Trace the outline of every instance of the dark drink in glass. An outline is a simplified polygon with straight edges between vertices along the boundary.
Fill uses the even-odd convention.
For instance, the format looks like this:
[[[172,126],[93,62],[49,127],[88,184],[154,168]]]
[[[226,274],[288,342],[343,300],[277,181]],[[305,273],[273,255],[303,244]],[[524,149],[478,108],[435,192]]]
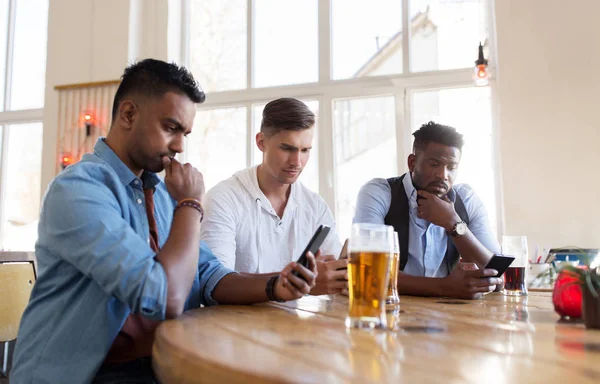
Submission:
[[[503,293],[506,295],[517,296],[527,295],[526,281],[525,274],[525,267],[509,267],[504,275],[504,289]]]

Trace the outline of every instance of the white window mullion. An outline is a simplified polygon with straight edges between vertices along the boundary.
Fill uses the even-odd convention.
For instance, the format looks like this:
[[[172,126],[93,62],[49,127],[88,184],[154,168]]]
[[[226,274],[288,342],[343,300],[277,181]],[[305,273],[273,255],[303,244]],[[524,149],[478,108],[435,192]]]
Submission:
[[[247,131],[246,129],[247,135],[246,139],[247,145],[247,154],[246,158],[247,164],[247,168],[254,164],[255,159],[254,158],[254,144],[255,146],[253,123],[253,105],[249,102],[246,106],[246,125]]]
[[[336,216],[335,192],[336,184],[335,161],[335,148],[333,134],[333,114],[332,99],[331,95],[326,94],[319,98],[319,130],[318,134],[319,160],[319,193],[326,202],[331,210],[334,218]]]
[[[329,82],[331,79],[331,0],[319,0],[318,7],[318,35],[319,53],[318,51],[319,74],[318,78],[319,83]]]
[[[247,89],[251,89],[254,83],[253,75],[254,73],[254,40],[253,34],[254,30],[254,9],[253,0],[247,0],[247,34],[246,32],[247,40]]]
[[[403,64],[402,73],[407,74],[410,72],[410,15],[410,11],[409,0],[402,0],[402,62]]]
[[[253,76],[254,70],[254,43],[253,45],[254,38],[253,34],[254,28],[254,15],[253,0],[247,0],[247,30],[246,34],[247,38],[247,60],[246,64],[247,72],[247,89],[251,89],[254,82]],[[246,120],[247,136],[246,140],[247,154],[247,165],[248,167],[254,164],[254,160],[253,119],[253,110],[252,103],[246,103]]]
[[[397,172],[399,176],[407,171],[407,158],[411,151],[411,140],[410,136],[411,132],[410,123],[411,116],[410,107],[410,94],[406,88],[398,88],[395,94],[396,135],[397,147]]]
[[[189,42],[190,38],[191,6],[189,0],[181,0],[181,34],[182,34],[180,42],[180,59],[184,66],[188,68],[191,66],[190,59],[190,46]]]
[[[492,137],[493,153],[493,168],[496,186],[496,211],[497,237],[500,241],[502,235],[506,234],[505,227],[505,213],[504,204],[503,183],[501,161],[501,148],[499,128],[499,112],[497,96],[497,89],[495,80],[490,80],[491,108]]]
[[[4,223],[5,201],[4,197],[6,193],[6,167],[8,159],[7,152],[8,154],[8,125],[4,125],[2,129],[1,141],[0,170],[0,250],[4,249]]]
[[[7,30],[6,62],[5,66],[6,70],[4,74],[5,78],[4,101],[3,110],[7,112],[10,108],[10,102],[12,78],[12,70],[14,46],[14,38],[16,15],[16,0],[10,0],[9,5],[9,12]],[[4,248],[4,221],[6,201],[5,202],[6,190],[6,168],[8,160],[8,151],[9,125],[4,125],[2,131],[0,165],[0,249]]]

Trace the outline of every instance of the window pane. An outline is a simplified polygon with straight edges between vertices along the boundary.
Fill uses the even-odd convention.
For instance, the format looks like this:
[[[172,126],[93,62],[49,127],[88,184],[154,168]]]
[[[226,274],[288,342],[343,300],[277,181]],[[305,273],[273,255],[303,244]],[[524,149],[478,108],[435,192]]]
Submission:
[[[240,107],[202,111],[198,111],[192,132],[188,137],[186,144],[186,159],[203,173],[206,191],[219,182],[230,177],[237,171],[246,167],[246,108]]]
[[[8,147],[5,182],[6,180],[5,191],[3,233],[3,245],[6,250],[24,250],[29,251],[33,250],[37,236],[37,226],[39,217],[40,201],[42,138],[43,127],[42,123],[25,124],[8,126]]]
[[[318,134],[319,102],[314,100],[310,101],[302,100],[315,115],[316,121],[314,129],[313,144],[312,149],[310,153],[309,160],[301,174],[298,180],[311,190],[318,193],[319,191],[319,177]],[[262,114],[265,104],[261,105],[253,105],[253,130],[254,136],[259,132],[262,118]],[[254,141],[252,145],[253,151],[253,164],[260,164],[262,161],[262,152],[259,150]]]
[[[402,0],[332,0],[332,56],[333,78],[338,79],[402,73],[402,43]]]
[[[46,61],[47,35],[48,0],[30,0],[28,1],[17,1],[14,43],[14,52],[12,72],[11,100],[10,105],[11,110],[42,108],[44,104]]]
[[[4,111],[5,80],[6,62],[7,36],[7,29],[6,27],[8,23],[9,4],[9,0],[0,1],[0,24],[3,28],[0,29],[0,111]]]
[[[496,234],[496,192],[493,156],[491,110],[490,91],[489,87],[472,87],[466,88],[441,90],[437,91],[416,92],[412,93],[412,131],[418,129],[420,125],[432,120],[441,124],[449,125],[455,128],[464,135],[465,142],[456,183],[469,183],[486,206],[492,229]]]
[[[254,0],[254,60],[253,87],[262,87],[314,82],[318,81],[318,21],[317,0]]]
[[[386,178],[397,176],[396,135],[394,97],[377,97],[362,99],[340,100],[334,102],[334,151],[336,155],[336,182],[337,224],[341,239],[349,237],[351,225],[355,210],[356,198],[361,187],[368,181],[377,177]]]
[[[191,0],[190,8],[190,40],[189,45],[190,69],[204,90],[209,91],[219,91],[237,89],[243,89],[247,87],[246,65],[247,51],[247,0]]]
[[[410,0],[411,23],[410,66],[412,72],[473,67],[477,58],[479,41],[483,43],[487,36],[487,29],[485,5],[488,1],[474,0]]]

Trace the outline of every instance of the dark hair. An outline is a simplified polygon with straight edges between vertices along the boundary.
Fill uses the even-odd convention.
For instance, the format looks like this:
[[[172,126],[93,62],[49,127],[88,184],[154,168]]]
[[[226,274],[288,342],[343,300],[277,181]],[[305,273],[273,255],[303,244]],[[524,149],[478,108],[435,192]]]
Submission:
[[[291,130],[298,131],[311,128],[315,123],[315,115],[304,103],[294,98],[279,98],[268,103],[265,107],[263,111],[261,126],[260,131],[269,136],[274,135],[284,130]]]
[[[463,135],[457,132],[455,128],[449,126],[438,124],[432,121],[422,125],[418,130],[413,133],[414,139],[413,148],[413,152],[425,149],[430,142],[433,142],[456,148],[462,151],[463,143]]]
[[[188,70],[175,64],[153,59],[147,59],[133,64],[126,68],[122,76],[122,80],[115,94],[112,111],[112,119],[114,121],[118,112],[119,106],[125,97],[133,93],[155,97],[159,97],[170,91],[185,94],[195,103],[202,103],[205,99],[205,94]]]

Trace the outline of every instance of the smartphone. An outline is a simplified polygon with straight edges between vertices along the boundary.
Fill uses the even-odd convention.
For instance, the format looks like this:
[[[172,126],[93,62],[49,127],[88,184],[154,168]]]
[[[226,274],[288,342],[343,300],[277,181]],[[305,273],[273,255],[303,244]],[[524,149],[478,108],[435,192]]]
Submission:
[[[348,257],[348,247],[349,239],[346,239],[340,252],[339,259],[347,259]]]
[[[485,267],[485,269],[494,269],[498,271],[498,274],[493,277],[498,277],[502,276],[514,260],[514,257],[495,254],[490,260]]]
[[[330,227],[321,225],[317,229],[303,252],[299,258],[298,257],[297,263],[303,265],[304,267],[309,268],[309,262],[307,258],[307,254],[309,251],[314,254],[316,254],[330,231]],[[305,278],[294,269],[291,273],[303,279]]]
[[[338,259],[348,259],[349,255],[348,254],[348,247],[349,239],[347,238],[344,243]],[[346,267],[342,267],[340,268],[335,269],[337,270],[345,270],[348,268]]]

